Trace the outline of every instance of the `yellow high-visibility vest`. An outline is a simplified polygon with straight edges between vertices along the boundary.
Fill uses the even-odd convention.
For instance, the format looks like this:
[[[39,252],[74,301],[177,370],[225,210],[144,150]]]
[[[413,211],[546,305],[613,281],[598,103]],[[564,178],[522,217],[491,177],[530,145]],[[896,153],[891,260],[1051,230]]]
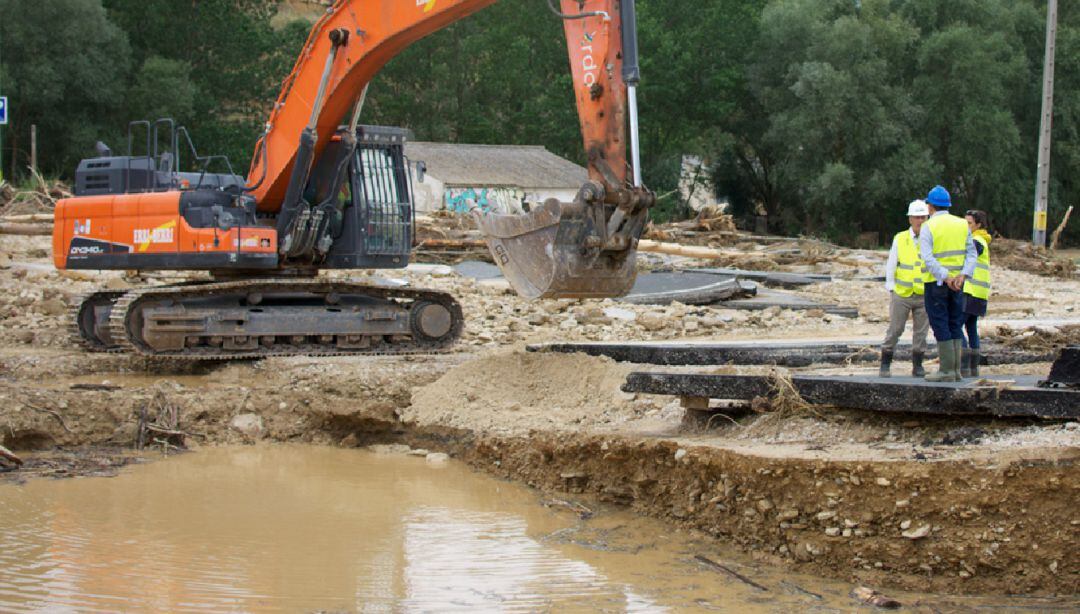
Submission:
[[[988,243],[982,237],[974,237],[974,241],[977,241],[983,248],[982,252],[978,257],[973,277],[965,281],[964,288],[964,292],[971,296],[985,300],[989,299],[991,288],[990,259]]]
[[[953,275],[961,274],[965,260],[967,239],[970,231],[966,221],[962,218],[946,213],[939,215],[934,215],[923,225],[930,230],[933,239],[932,252],[937,261]],[[929,269],[924,266],[924,281],[928,283],[937,281],[933,276]]]
[[[924,294],[923,265],[918,248],[910,230],[905,230],[895,234],[894,241],[897,247],[897,262],[895,272],[895,280],[894,293],[903,298],[908,298],[914,294],[920,296]]]

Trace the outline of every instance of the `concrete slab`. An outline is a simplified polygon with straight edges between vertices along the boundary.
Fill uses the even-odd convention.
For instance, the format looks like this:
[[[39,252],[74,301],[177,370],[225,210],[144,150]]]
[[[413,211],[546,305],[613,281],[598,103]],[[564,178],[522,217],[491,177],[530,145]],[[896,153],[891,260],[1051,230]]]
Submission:
[[[831,282],[833,277],[823,274],[782,272],[772,271],[760,271],[725,268],[698,268],[691,271],[709,273],[754,281],[767,286],[774,286],[790,288],[796,288],[821,283]]]
[[[465,261],[452,266],[453,270],[462,276],[478,280],[491,279],[502,277],[501,270],[495,265],[490,263],[478,261]]]
[[[1030,376],[1009,376],[1010,384],[1003,382],[998,386],[976,386],[974,381],[955,383],[931,383],[921,379],[908,377],[881,378],[870,376],[851,376],[839,377],[800,375],[791,378],[799,394],[808,402],[817,405],[886,412],[947,415],[1010,417],[1027,417],[1047,419],[1071,419],[1080,417],[1080,391],[1037,388],[1038,378]],[[769,395],[773,388],[767,376],[751,376],[632,372],[622,388],[624,392],[670,395],[693,398],[746,400]]]
[[[853,307],[846,307],[818,303],[804,298],[787,293],[769,289],[760,289],[755,297],[747,299],[740,299],[725,302],[724,307],[747,310],[763,310],[775,306],[785,309],[798,310],[820,309],[827,313],[844,317],[858,317],[858,309]]]
[[[684,272],[667,272],[665,273],[649,273],[639,274],[634,286],[629,294],[619,300],[624,303],[639,304],[666,305],[676,301],[689,305],[704,305],[725,302],[734,297],[753,296],[757,291],[756,283],[740,281],[735,278],[708,274]]]

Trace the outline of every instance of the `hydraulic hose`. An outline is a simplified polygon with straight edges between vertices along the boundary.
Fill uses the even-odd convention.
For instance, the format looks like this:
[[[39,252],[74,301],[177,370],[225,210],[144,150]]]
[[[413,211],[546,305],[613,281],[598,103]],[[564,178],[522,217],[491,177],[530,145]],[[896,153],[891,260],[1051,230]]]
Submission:
[[[262,159],[262,174],[258,182],[251,186],[246,186],[242,188],[243,192],[250,192],[258,189],[263,183],[267,176],[267,169],[268,157],[266,145],[266,134],[264,133],[263,135],[258,141],[256,145],[256,157],[261,155]]]
[[[548,0],[549,7],[554,14],[560,18],[568,20],[578,19],[582,19],[595,16],[601,16],[606,21],[611,19],[608,13],[604,11],[598,11],[573,14],[562,13],[555,5],[553,0]]]

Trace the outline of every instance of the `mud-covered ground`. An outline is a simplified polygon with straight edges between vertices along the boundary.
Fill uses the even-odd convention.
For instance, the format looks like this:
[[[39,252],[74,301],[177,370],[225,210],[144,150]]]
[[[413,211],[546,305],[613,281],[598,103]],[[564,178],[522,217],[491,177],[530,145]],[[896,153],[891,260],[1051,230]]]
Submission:
[[[108,473],[124,463],[176,450],[166,444],[177,440],[151,433],[140,456],[128,452],[145,426],[172,410],[187,446],[284,441],[353,446],[399,441],[452,453],[482,469],[541,488],[612,501],[740,545],[769,563],[876,585],[948,592],[1075,594],[1080,573],[1080,519],[1074,506],[1078,493],[1079,424],[885,417],[841,410],[782,415],[767,413],[714,421],[706,428],[686,422],[677,399],[621,393],[619,386],[633,366],[579,355],[525,353],[524,344],[554,340],[876,338],[883,332],[887,297],[879,283],[843,280],[798,292],[831,303],[859,307],[860,317],[848,319],[815,312],[742,312],[720,307],[632,306],[609,301],[522,301],[498,283],[473,281],[440,271],[436,276],[407,271],[388,275],[455,293],[470,321],[458,350],[439,356],[351,358],[276,358],[263,361],[193,365],[79,352],[68,344],[65,317],[79,294],[101,286],[116,288],[162,280],[125,280],[120,273],[55,272],[50,266],[47,237],[0,237],[0,443],[25,458],[24,468],[0,474],[0,479]],[[1038,348],[1070,337],[1080,282],[1045,279],[1021,272],[995,271],[996,292],[986,335],[1015,346]],[[863,252],[848,268],[870,274],[883,255]],[[990,367],[989,372],[1046,374],[1048,364]],[[719,367],[704,371],[764,372],[765,367]]]

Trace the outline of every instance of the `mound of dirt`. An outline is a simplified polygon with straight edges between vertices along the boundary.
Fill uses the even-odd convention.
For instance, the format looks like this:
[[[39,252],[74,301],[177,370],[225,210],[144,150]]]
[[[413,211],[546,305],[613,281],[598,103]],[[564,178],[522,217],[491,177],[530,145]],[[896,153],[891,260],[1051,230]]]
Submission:
[[[1039,275],[1067,279],[1074,279],[1077,275],[1077,264],[1067,257],[1059,256],[1043,248],[1039,248],[1025,242],[996,237],[993,241],[991,247],[991,255],[994,265],[1009,269],[1034,273]]]
[[[1031,351],[1055,351],[1070,345],[1080,345],[1080,325],[1065,325],[1060,327],[1038,326],[1022,328],[1013,328],[1006,326],[999,327],[995,332],[989,332],[986,337],[997,341],[1007,348]]]
[[[632,367],[604,357],[593,357],[582,354],[553,354],[513,351],[494,353],[454,368],[433,383],[414,392],[411,406],[403,410],[401,417],[404,422],[420,426],[437,425],[503,434],[527,432],[534,429],[553,430],[578,430],[585,427],[602,427],[625,423],[658,409],[652,401],[634,400],[634,396],[621,392],[620,387]]]

